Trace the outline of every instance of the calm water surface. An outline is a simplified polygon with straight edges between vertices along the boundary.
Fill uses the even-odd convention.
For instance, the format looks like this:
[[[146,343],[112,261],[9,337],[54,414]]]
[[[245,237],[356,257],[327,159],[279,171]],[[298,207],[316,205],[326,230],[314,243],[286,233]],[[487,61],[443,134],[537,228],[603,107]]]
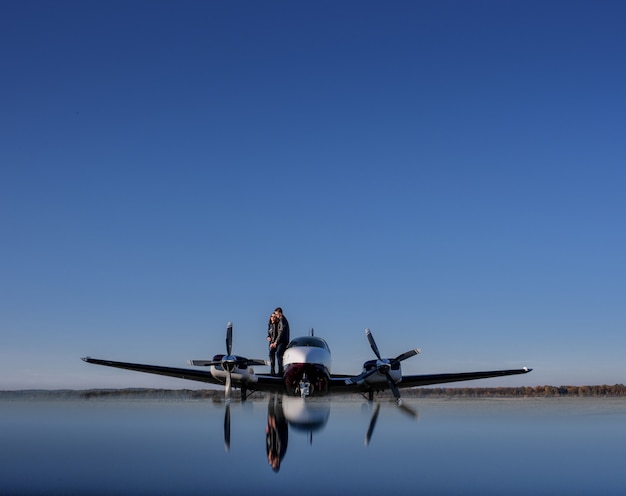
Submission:
[[[626,400],[622,399],[426,399],[405,401],[418,413],[415,419],[389,402],[375,403],[340,400],[309,402],[306,408],[297,398],[283,400],[255,400],[229,405],[209,401],[128,400],[0,401],[0,494],[214,494],[218,491],[263,495],[286,489],[301,494],[374,494],[396,490],[396,494],[528,494],[541,495],[626,494]],[[272,454],[281,461],[273,470],[269,462]]]

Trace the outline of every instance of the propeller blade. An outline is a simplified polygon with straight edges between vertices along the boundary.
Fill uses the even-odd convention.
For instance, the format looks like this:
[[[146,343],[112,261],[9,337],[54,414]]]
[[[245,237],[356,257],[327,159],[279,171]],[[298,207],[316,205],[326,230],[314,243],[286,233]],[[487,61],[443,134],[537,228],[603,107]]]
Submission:
[[[373,336],[369,328],[365,330],[366,335],[372,349],[379,360],[381,360],[381,358],[380,353],[376,344],[374,340]]]
[[[413,418],[417,419],[418,417],[418,413],[412,408],[405,404],[404,404],[402,400],[398,400],[397,403],[398,406],[401,410],[402,411],[407,414]]]
[[[225,411],[224,424],[224,439],[225,451],[229,453],[230,447],[230,433],[231,429],[230,424],[230,403],[226,403]]]
[[[378,368],[374,368],[368,372],[364,374],[362,374],[361,380],[363,380],[374,374],[378,372]]]
[[[225,399],[226,401],[230,401],[231,393],[231,372],[229,371],[226,377],[225,394]]]
[[[390,388],[395,398],[399,401],[401,398],[400,392],[399,391],[391,377],[389,373],[387,371],[386,375],[388,382]]]
[[[233,327],[231,322],[228,322],[227,328],[226,339],[227,354],[229,357],[232,353],[232,335]]]
[[[221,361],[220,360],[214,361],[216,360],[188,360],[189,365],[200,366],[210,366],[221,365]]]
[[[360,374],[359,376],[354,376],[356,377],[346,379],[345,382],[347,384],[354,384],[363,381],[378,371],[377,367],[365,373]]]
[[[379,413],[380,409],[380,404],[378,403],[374,412],[371,418],[367,432],[365,440],[365,446],[368,446],[375,427]]]
[[[257,366],[261,366],[270,365],[270,364],[269,360],[257,359],[246,359],[241,361],[237,362],[237,365]]]
[[[395,362],[399,362],[416,355],[420,353],[422,351],[419,349],[414,349],[403,353],[391,361]]]

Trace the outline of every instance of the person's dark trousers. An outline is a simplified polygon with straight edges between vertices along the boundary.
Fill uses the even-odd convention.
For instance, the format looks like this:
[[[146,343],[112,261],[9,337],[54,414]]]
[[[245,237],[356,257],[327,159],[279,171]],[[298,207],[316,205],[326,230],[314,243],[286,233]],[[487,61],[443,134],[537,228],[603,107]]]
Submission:
[[[278,343],[276,350],[276,354],[278,365],[278,375],[282,375],[284,371],[283,368],[283,356],[285,352],[286,347],[286,343]]]
[[[271,375],[275,375],[276,354],[276,348],[270,348],[269,351],[269,355],[271,371]]]

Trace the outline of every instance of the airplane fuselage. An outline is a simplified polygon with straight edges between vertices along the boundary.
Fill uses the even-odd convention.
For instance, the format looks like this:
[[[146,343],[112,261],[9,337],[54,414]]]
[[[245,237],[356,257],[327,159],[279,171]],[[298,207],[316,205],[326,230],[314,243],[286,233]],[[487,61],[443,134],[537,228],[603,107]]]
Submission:
[[[328,393],[330,381],[331,354],[328,345],[324,339],[313,336],[304,336],[292,340],[289,344],[283,357],[284,373],[283,377],[287,394],[301,396],[320,396]]]

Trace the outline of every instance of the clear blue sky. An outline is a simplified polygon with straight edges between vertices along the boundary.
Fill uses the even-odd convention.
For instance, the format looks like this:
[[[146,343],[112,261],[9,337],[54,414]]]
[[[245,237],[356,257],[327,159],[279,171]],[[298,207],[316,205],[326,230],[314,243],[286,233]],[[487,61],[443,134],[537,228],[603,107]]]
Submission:
[[[626,382],[626,63],[626,3],[619,1],[318,1],[3,1],[0,5],[0,51],[2,66],[0,116],[0,388],[204,387],[195,383],[87,365],[80,356],[178,366],[223,352],[226,322],[234,321],[234,352],[251,357],[266,357],[266,317],[282,305],[296,335],[314,328],[332,347],[335,372],[356,373],[372,354],[363,331],[370,327],[384,356],[421,346],[422,354],[403,363],[406,373],[457,372],[531,366],[531,375],[482,381],[474,385],[613,384]]]

